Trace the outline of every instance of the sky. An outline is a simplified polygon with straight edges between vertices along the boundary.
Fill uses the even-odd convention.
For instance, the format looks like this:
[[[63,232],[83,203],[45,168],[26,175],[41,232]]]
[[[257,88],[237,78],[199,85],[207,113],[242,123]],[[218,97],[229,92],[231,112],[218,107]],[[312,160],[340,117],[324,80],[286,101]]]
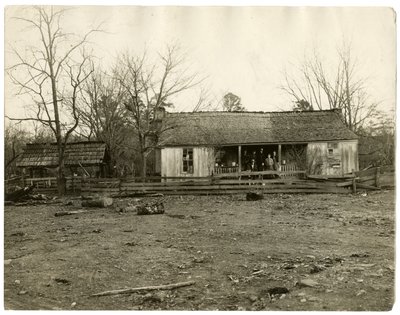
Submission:
[[[252,111],[268,111],[291,110],[294,101],[280,87],[283,83],[283,71],[294,72],[306,57],[316,50],[327,69],[334,69],[337,50],[344,43],[351,43],[352,56],[357,59],[357,75],[361,78],[366,78],[366,85],[371,101],[379,102],[379,109],[389,112],[395,108],[396,94],[396,47],[395,14],[392,9],[379,7],[340,7],[332,8],[290,7],[171,7],[120,6],[75,6],[64,15],[62,27],[78,34],[101,22],[106,32],[94,36],[91,42],[94,53],[104,68],[111,66],[119,53],[127,51],[140,55],[145,50],[153,54],[164,49],[169,43],[177,43],[185,53],[186,66],[192,72],[205,79],[202,84],[172,99],[176,111],[191,111],[198,98],[201,88],[206,89],[210,102],[217,103],[228,91],[238,95],[246,109]],[[8,6],[5,11],[5,67],[15,63],[14,56],[8,51],[11,46],[21,49],[38,42],[38,38],[13,16],[30,16],[30,8]],[[5,114],[11,116],[25,116],[23,106],[30,101],[15,94],[6,75],[5,80]]]

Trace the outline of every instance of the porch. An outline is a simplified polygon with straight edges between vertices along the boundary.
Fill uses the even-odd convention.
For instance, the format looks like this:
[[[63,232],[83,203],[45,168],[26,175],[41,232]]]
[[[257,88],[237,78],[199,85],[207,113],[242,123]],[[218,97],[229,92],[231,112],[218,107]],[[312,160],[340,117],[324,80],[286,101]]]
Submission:
[[[247,145],[227,146],[216,149],[214,170],[213,175],[217,176],[227,174],[225,175],[234,174],[244,176],[257,176],[263,178],[275,178],[290,177],[305,173],[306,169],[306,156],[307,144],[266,144],[264,145]]]

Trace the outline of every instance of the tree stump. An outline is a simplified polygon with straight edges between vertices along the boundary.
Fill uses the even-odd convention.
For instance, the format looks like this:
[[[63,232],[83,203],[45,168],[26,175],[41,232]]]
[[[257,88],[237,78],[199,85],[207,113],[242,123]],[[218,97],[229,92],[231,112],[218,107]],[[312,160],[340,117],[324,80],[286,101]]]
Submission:
[[[246,195],[246,200],[249,201],[253,201],[262,200],[264,196],[263,197],[263,193],[259,192],[248,192]]]

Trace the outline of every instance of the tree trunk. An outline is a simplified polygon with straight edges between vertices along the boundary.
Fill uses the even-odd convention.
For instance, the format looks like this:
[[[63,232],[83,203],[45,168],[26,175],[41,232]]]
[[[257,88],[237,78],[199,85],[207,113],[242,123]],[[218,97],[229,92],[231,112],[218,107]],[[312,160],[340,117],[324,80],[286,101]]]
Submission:
[[[59,170],[61,169],[60,166],[58,172],[57,176],[57,180],[58,196],[61,197],[65,195],[66,189],[66,179],[63,170]]]
[[[144,178],[146,177],[147,169],[147,160],[145,152],[143,152],[141,153],[142,165],[142,172],[141,176]]]
[[[58,150],[59,156],[58,160],[59,162],[57,176],[57,182],[58,194],[60,197],[64,196],[64,195],[66,191],[66,180],[64,172],[65,167],[64,166],[64,149],[62,148],[62,144],[60,144]]]

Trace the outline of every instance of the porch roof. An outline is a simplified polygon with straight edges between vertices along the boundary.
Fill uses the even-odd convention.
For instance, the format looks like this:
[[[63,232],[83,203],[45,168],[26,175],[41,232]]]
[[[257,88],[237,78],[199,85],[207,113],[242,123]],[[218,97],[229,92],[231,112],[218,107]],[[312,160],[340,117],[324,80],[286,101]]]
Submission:
[[[305,143],[319,141],[352,140],[358,139],[357,135],[347,128],[343,122],[339,113],[335,110],[322,110],[324,111],[282,112],[205,112],[183,113],[167,113],[163,123],[166,130],[160,137],[160,146],[182,146],[223,145],[285,143]]]

